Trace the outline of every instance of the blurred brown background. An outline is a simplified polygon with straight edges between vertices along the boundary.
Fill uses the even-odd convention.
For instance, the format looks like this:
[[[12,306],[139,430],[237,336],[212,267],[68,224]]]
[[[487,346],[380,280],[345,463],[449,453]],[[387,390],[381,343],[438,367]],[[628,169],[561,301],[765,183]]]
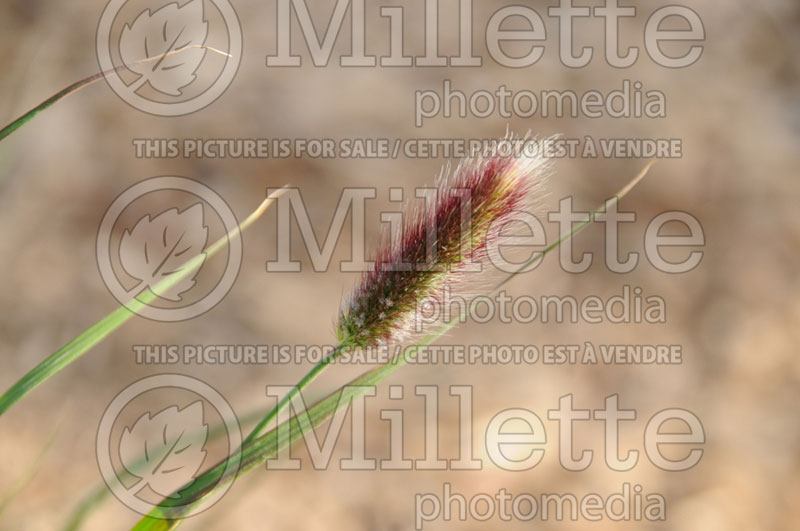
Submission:
[[[591,227],[576,239],[576,248],[595,252],[595,264],[585,275],[564,274],[553,260],[509,285],[512,294],[613,295],[626,283],[667,300],[666,325],[466,324],[452,332],[447,343],[668,343],[684,345],[684,362],[677,366],[417,366],[403,368],[389,383],[406,385],[406,400],[389,402],[384,388],[369,409],[405,407],[408,457],[422,458],[423,406],[409,385],[441,384],[442,455],[452,458],[459,417],[445,390],[449,384],[473,385],[477,450],[480,456],[485,423],[503,408],[522,407],[536,412],[548,426],[548,453],[542,465],[523,473],[503,472],[487,461],[482,472],[317,472],[306,462],[302,472],[253,472],[209,512],[184,524],[187,529],[412,529],[414,493],[440,492],[445,481],[466,496],[506,488],[513,493],[614,493],[624,481],[667,496],[667,521],[655,524],[644,522],[435,522],[428,529],[586,529],[646,528],[675,530],[796,529],[800,523],[800,375],[797,267],[800,219],[798,182],[800,6],[792,0],[682,1],[701,15],[707,36],[703,58],[689,69],[671,70],[655,66],[641,48],[639,61],[630,69],[614,70],[598,57],[585,69],[567,69],[557,62],[557,30],[549,17],[546,58],[532,68],[503,69],[488,57],[482,35],[488,15],[509,2],[479,1],[475,8],[475,53],[485,58],[482,69],[342,69],[335,58],[327,68],[314,68],[303,48],[303,68],[267,69],[264,60],[275,48],[275,2],[234,2],[245,35],[239,72],[222,98],[200,112],[173,119],[137,112],[102,82],[70,97],[0,144],[0,294],[0,388],[6,389],[41,359],[116,307],[97,271],[94,240],[104,211],[120,192],[142,179],[158,175],[182,175],[203,181],[225,198],[240,219],[255,207],[267,188],[289,183],[302,189],[318,234],[323,233],[343,186],[377,186],[379,199],[368,209],[368,240],[375,243],[389,188],[427,185],[446,160],[265,159],[135,159],[133,138],[413,137],[476,138],[502,136],[506,130],[570,136],[682,138],[684,158],[661,162],[623,204],[623,210],[637,212],[638,222],[622,230],[621,248],[641,252],[645,223],[664,210],[692,212],[703,224],[707,242],[703,263],[690,274],[669,276],[646,264],[621,277],[602,266],[603,227]],[[135,319],[0,418],[0,494],[14,489],[52,432],[56,439],[32,479],[4,511],[0,529],[54,530],[101,480],[93,450],[97,425],[106,406],[123,387],[148,374],[179,372],[199,377],[219,390],[240,414],[267,406],[264,385],[294,383],[308,366],[137,366],[132,344],[326,344],[333,341],[332,319],[357,276],[337,272],[313,273],[305,253],[303,274],[266,274],[265,262],[275,255],[275,213],[270,213],[244,236],[244,260],[236,286],[216,308],[201,317],[177,324]],[[9,121],[62,87],[97,70],[94,39],[104,1],[52,2],[7,0],[0,5],[0,121]],[[556,457],[557,428],[545,413],[571,392],[577,409],[600,409],[606,396],[619,393],[622,407],[635,408],[639,417],[624,427],[622,445],[643,452],[641,436],[648,419],[663,408],[684,407],[702,419],[708,441],[700,464],[686,473],[661,472],[644,457],[630,473],[613,473],[602,463],[602,430],[593,425],[576,442],[595,451],[595,463],[580,474],[562,471]],[[444,78],[466,92],[506,85],[512,90],[614,90],[627,78],[664,92],[668,103],[666,119],[436,118],[414,129],[414,90],[440,89]],[[546,207],[571,194],[579,208],[589,209],[615,191],[644,164],[638,159],[559,160]],[[422,1],[367,3],[369,53],[385,54],[385,21],[377,15],[379,5],[405,5],[408,55],[421,55]],[[86,529],[124,529],[138,516],[111,497],[87,522]],[[664,2],[641,2],[636,19],[624,21],[621,46],[642,46],[641,33],[647,16]],[[386,457],[386,425],[376,413],[368,416],[371,456]],[[441,18],[442,53],[457,54],[457,16]],[[603,24],[595,19],[575,34],[602,56]],[[345,367],[323,378],[315,396],[359,371]],[[328,17],[333,2],[310,1],[314,17]],[[348,236],[335,249],[334,264],[350,255]],[[442,0],[443,13],[457,13],[456,0]],[[525,2],[545,17],[548,2]],[[335,458],[348,456],[350,446],[340,443]],[[347,52],[347,39],[339,39],[336,51]]]

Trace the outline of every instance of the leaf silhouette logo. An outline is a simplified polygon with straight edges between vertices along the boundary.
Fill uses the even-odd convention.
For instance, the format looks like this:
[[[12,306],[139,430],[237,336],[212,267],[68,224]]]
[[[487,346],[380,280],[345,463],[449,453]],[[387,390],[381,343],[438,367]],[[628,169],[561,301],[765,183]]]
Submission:
[[[206,50],[202,48],[186,49],[179,54],[165,55],[188,46],[204,46],[208,33],[208,24],[204,18],[203,0],[193,0],[181,7],[176,3],[170,3],[152,13],[149,9],[141,13],[132,24],[125,24],[121,32],[119,53],[122,60],[130,70],[139,74],[139,78],[128,87],[133,93],[146,83],[159,92],[172,96],[181,96],[183,88],[192,83],[196,78],[196,71],[206,54]],[[143,58],[160,57],[157,61],[141,62]]]
[[[137,492],[147,486],[156,494],[166,497],[178,498],[177,490],[194,480],[206,456],[204,448],[208,435],[208,427],[203,420],[203,402],[199,400],[181,410],[172,405],[151,417],[150,412],[145,413],[137,420],[132,428],[125,427],[121,436],[119,451],[120,460],[124,468],[140,480],[129,490]]]
[[[195,277],[204,263],[206,255],[204,251],[208,238],[208,228],[204,224],[202,203],[197,203],[180,212],[177,208],[170,209],[151,219],[150,214],[140,219],[132,230],[125,229],[121,239],[119,252],[122,268],[139,282],[131,292],[136,295],[141,294],[145,289],[149,289],[159,297],[175,302],[180,302],[183,294],[194,286],[196,282]],[[195,256],[203,257],[187,276],[165,290],[160,290],[156,285],[162,280],[185,269],[187,261]]]

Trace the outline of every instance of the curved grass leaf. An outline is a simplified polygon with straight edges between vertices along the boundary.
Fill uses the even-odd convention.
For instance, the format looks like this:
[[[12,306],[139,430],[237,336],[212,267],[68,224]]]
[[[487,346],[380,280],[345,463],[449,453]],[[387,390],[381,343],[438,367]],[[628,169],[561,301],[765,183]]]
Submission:
[[[7,137],[24,125],[29,122],[37,115],[65,97],[70,95],[87,86],[92,84],[108,75],[117,74],[120,70],[128,68],[133,65],[144,64],[152,61],[161,60],[166,57],[191,49],[201,48],[229,57],[231,56],[224,52],[211,47],[200,45],[191,45],[156,56],[132,62],[127,65],[124,64],[108,70],[99,72],[74,83],[68,86],[42,102],[5,126],[0,131],[0,141]]]
[[[154,293],[162,293],[183,279],[201,265],[204,260],[211,257],[225,247],[231,239],[239,237],[241,232],[254,223],[286,189],[282,188],[272,194],[245,220],[236,228],[207,248],[204,257],[202,253],[186,262],[179,271],[162,280],[151,290],[146,290],[141,294],[116,310],[89,328],[45,359],[18,381],[0,397],[0,415],[31,391],[84,354],[112,332],[118,328],[158,296]]]

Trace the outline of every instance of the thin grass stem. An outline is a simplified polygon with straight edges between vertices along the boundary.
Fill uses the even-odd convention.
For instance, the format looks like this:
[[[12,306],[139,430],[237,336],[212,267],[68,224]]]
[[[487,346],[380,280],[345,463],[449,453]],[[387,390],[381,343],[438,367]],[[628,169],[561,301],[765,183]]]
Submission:
[[[128,68],[128,65],[123,64],[114,68],[96,73],[70,85],[48,98],[25,113],[5,126],[0,131],[0,142],[24,125],[29,122],[37,115],[51,106],[60,100],[104,78],[109,75],[116,74],[120,71]],[[160,55],[136,61],[130,64],[143,64],[158,60],[162,60],[166,57],[180,53],[193,48],[200,48],[229,57],[232,57],[227,53],[209,46],[201,45],[188,45],[188,46],[173,50]]]

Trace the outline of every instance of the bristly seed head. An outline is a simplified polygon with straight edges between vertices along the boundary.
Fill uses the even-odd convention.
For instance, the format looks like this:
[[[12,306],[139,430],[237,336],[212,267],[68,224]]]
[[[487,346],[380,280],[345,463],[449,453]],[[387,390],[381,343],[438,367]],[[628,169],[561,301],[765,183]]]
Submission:
[[[505,225],[519,219],[520,214],[530,210],[541,193],[550,166],[537,149],[535,156],[519,155],[510,150],[501,152],[497,147],[490,156],[463,160],[454,172],[443,171],[437,180],[436,195],[432,208],[415,208],[406,213],[401,234],[383,234],[373,268],[364,275],[341,311],[336,329],[339,342],[346,348],[365,348],[402,340],[412,333],[420,301],[440,301],[445,289],[454,291],[460,287],[474,288],[478,279],[473,273],[477,264],[484,271],[488,264],[491,245]],[[505,140],[511,145],[518,140],[510,136]]]

